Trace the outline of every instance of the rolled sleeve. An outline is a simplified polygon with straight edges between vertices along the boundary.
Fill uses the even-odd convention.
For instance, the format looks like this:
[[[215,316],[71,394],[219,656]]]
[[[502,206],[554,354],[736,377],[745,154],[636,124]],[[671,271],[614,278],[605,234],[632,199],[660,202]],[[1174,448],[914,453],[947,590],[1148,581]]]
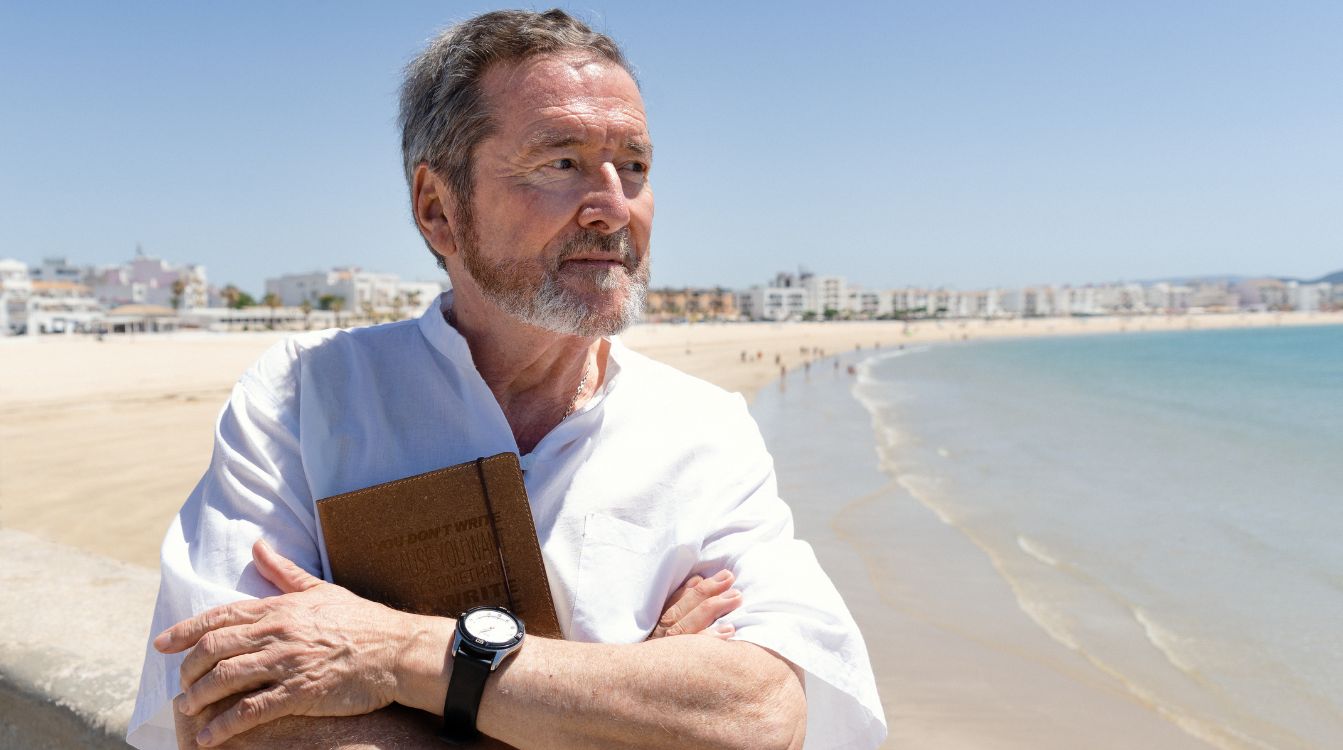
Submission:
[[[741,439],[749,467],[733,501],[702,547],[698,574],[709,575],[721,567],[733,570],[736,588],[742,591],[742,606],[723,619],[737,628],[733,639],[751,642],[774,651],[805,671],[808,712],[805,746],[808,750],[874,748],[882,742],[887,731],[864,639],[832,581],[822,569],[809,544],[795,538],[791,511],[778,494],[772,461],[752,420]]]

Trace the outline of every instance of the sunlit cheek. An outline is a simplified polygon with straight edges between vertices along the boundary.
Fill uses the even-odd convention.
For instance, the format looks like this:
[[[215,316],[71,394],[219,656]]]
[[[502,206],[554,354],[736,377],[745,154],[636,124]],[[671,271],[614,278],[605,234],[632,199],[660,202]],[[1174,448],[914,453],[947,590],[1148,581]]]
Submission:
[[[582,198],[581,192],[556,186],[545,189],[535,189],[519,191],[508,196],[508,201],[499,203],[500,212],[506,214],[506,221],[515,228],[509,241],[514,247],[523,246],[529,236],[552,236],[571,220]]]

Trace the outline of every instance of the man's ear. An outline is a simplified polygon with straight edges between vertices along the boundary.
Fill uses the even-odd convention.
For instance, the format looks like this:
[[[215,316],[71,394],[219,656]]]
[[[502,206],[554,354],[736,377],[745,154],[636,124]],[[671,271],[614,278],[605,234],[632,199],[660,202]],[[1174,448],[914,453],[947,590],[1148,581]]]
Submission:
[[[424,162],[416,167],[412,182],[412,207],[417,227],[434,252],[445,259],[457,252],[454,230],[453,196],[448,184]]]

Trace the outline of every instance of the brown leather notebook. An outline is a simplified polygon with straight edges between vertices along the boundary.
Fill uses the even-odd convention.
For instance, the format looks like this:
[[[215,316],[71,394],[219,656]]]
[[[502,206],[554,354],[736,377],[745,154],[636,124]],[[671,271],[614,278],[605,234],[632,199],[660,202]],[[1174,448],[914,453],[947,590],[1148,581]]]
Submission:
[[[553,638],[562,638],[516,454],[505,453],[319,500],[316,504],[334,581],[360,596],[404,611],[453,617],[476,605],[506,606],[523,620],[528,634]]]
[[[334,581],[362,597],[405,611],[455,618],[468,608],[484,605],[506,606],[523,620],[528,635],[562,638],[517,456],[505,453],[319,500],[316,505]],[[426,715],[393,707],[378,711],[421,739],[433,737],[437,723]],[[484,736],[468,745],[475,750],[508,750],[508,745]]]

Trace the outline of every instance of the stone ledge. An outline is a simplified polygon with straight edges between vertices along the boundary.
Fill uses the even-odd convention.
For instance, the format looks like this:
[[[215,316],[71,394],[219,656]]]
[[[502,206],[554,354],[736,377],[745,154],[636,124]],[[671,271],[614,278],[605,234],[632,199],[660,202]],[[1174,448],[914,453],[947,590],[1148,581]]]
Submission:
[[[39,750],[73,748],[128,748],[124,740],[135,698],[158,581],[158,572],[46,541],[15,530],[0,529],[0,652],[0,747]]]

